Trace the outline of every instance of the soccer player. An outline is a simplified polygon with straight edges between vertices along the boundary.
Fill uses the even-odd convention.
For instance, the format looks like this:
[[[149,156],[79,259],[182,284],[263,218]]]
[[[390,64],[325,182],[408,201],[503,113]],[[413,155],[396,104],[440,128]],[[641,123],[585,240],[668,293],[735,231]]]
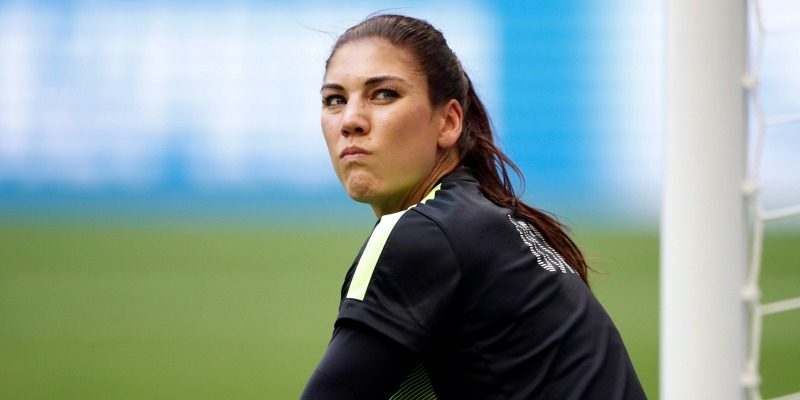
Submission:
[[[370,205],[379,220],[346,275],[339,311],[330,345],[302,393],[303,400],[386,399],[641,399],[645,397],[616,327],[588,288],[586,263],[581,253],[556,220],[522,202],[514,193],[506,169],[519,170],[494,144],[488,116],[460,63],[440,32],[425,21],[398,15],[376,15],[356,25],[339,37],[328,60],[322,88],[322,128],[334,169],[350,198]],[[526,101],[526,93],[520,93],[519,101]]]

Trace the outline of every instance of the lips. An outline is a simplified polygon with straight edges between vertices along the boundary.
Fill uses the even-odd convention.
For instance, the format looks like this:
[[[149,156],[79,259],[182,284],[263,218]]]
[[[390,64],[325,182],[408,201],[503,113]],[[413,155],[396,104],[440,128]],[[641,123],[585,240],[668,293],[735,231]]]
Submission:
[[[369,152],[364,149],[357,146],[349,146],[343,150],[340,154],[340,158],[344,159],[345,158],[355,158],[369,154]]]

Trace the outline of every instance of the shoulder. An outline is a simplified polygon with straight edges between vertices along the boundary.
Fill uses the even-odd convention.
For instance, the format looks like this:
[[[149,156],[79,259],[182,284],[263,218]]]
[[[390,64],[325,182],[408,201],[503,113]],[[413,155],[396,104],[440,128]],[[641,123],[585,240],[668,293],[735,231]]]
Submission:
[[[491,219],[508,211],[494,204],[484,196],[479,183],[469,170],[465,168],[460,168],[443,178],[440,183],[424,201],[409,210],[423,215],[433,221],[446,231],[466,223],[473,223]]]
[[[432,337],[447,315],[462,276],[461,265],[455,256],[447,236],[435,221],[411,209],[383,216],[376,226],[354,265],[351,277],[345,284],[338,321],[349,319],[357,321],[384,334],[417,353],[430,345]]]
[[[425,285],[425,282],[439,282],[443,279],[448,280],[459,275],[459,263],[455,258],[449,239],[436,221],[412,209],[383,216],[374,228],[354,266],[355,270],[345,297],[362,300],[369,300],[371,289],[378,287],[388,287]]]
[[[383,216],[374,228],[364,252],[365,256],[389,252],[418,256],[427,252],[436,252],[454,245],[453,235],[454,229],[468,219],[487,214],[483,210],[487,205],[480,202],[491,204],[481,193],[479,184],[467,169],[458,169],[448,175],[418,204],[404,211]]]
[[[439,190],[435,192],[430,200],[421,203],[409,210],[415,214],[428,219],[440,229],[442,233],[450,242],[452,247],[459,257],[468,262],[476,252],[490,252],[496,241],[507,241],[508,235],[516,232],[507,217],[513,212],[494,203],[485,196],[479,183],[468,170],[457,170],[442,180]]]

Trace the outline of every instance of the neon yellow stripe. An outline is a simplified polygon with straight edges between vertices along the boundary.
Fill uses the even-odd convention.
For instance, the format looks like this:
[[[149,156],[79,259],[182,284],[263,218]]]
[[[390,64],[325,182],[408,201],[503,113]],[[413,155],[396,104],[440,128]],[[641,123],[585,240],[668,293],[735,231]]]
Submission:
[[[373,272],[377,263],[379,257],[387,240],[389,235],[399,219],[407,210],[383,216],[370,237],[359,261],[353,277],[346,297],[361,300],[363,300]]]
[[[363,301],[370,281],[378,260],[392,230],[402,216],[407,210],[382,216],[380,221],[373,231],[370,237],[359,261],[350,284],[346,298],[351,298]],[[420,203],[423,203],[434,198],[437,191],[442,187],[440,183],[430,191]]]
[[[439,184],[433,188],[421,201],[420,203],[425,203],[429,200],[431,200],[435,198],[436,192],[438,192],[441,188],[441,184]]]

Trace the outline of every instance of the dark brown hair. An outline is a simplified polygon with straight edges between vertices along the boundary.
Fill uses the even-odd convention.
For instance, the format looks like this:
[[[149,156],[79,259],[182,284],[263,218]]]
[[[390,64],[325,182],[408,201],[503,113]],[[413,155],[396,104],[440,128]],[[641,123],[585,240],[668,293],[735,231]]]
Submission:
[[[334,53],[344,44],[362,39],[373,38],[382,38],[397,46],[407,49],[415,56],[421,70],[427,77],[430,103],[436,107],[454,98],[461,104],[464,113],[463,129],[457,144],[461,155],[461,164],[471,169],[487,198],[496,204],[511,209],[515,215],[533,224],[550,244],[564,257],[566,262],[576,270],[588,285],[588,266],[580,250],[567,234],[564,226],[550,215],[526,204],[516,195],[508,172],[509,168],[524,182],[520,169],[495,145],[489,117],[470,80],[440,31],[425,21],[407,16],[384,14],[370,17],[345,31],[336,41],[326,64],[326,69]]]

